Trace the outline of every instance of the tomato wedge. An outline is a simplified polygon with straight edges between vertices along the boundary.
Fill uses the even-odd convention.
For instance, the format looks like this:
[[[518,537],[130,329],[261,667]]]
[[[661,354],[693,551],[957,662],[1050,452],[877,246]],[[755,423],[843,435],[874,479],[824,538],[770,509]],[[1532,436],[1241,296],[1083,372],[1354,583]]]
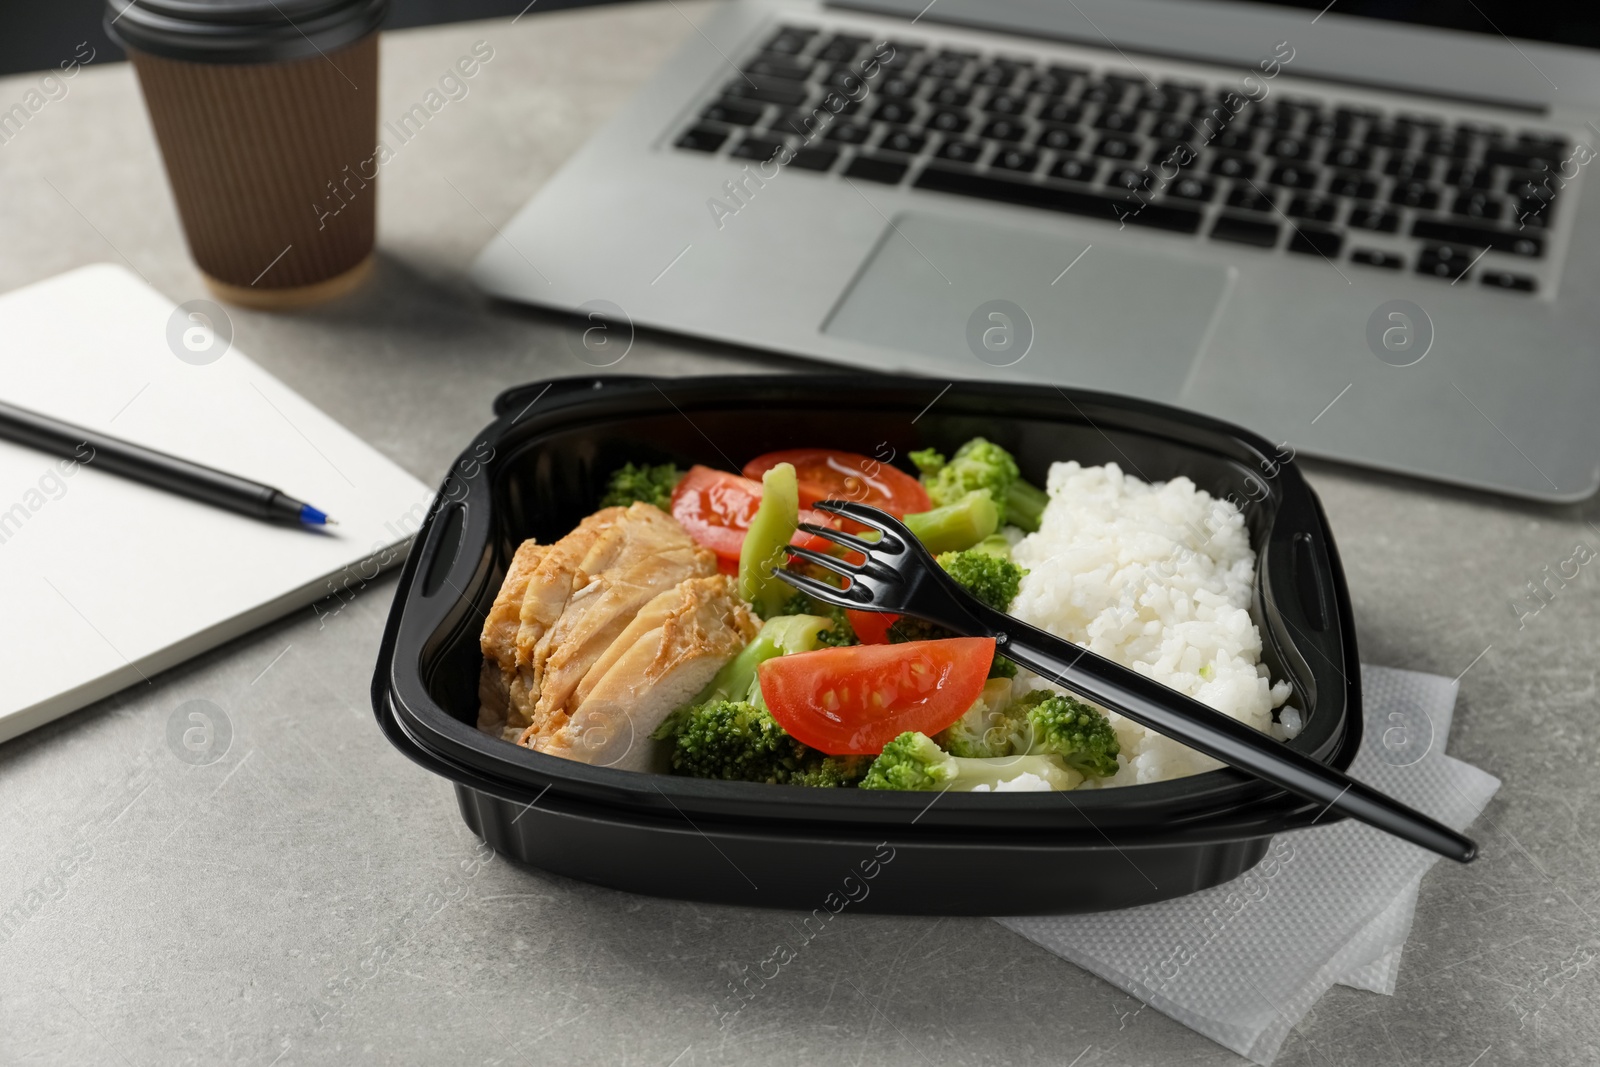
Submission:
[[[801,507],[806,507],[820,500],[831,499],[854,501],[878,508],[898,517],[908,512],[926,511],[932,507],[929,496],[917,478],[862,454],[832,449],[792,449],[768,453],[746,463],[742,472],[745,477],[759,482],[765,472],[780,462],[788,462],[795,466],[799,483]]]
[[[768,659],[757,668],[762,696],[775,720],[796,739],[827,754],[875,754],[904,731],[918,731],[930,735],[950,725],[971,707],[982,691],[996,649],[993,638],[951,638],[940,640],[831,648]]]
[[[715,552],[722,573],[737,574],[739,557],[750,521],[760,504],[762,493],[761,482],[696,464],[681,478],[671,496],[670,511],[696,543]],[[801,507],[800,521],[837,528],[840,522],[831,515]],[[797,531],[791,543],[823,551],[832,546],[824,539]]]
[[[889,643],[888,630],[901,616],[891,613],[859,611],[852,609],[844,609],[847,619],[860,642],[868,645],[885,644]]]

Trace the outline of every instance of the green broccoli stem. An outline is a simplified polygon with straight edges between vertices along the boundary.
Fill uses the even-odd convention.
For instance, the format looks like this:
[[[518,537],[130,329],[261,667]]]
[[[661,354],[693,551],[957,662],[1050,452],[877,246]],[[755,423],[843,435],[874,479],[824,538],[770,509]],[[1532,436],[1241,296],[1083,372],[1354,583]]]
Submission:
[[[1005,522],[1031,533],[1039,529],[1043,512],[1050,499],[1046,492],[1018,478],[1006,490],[1005,509]]]
[[[819,646],[821,632],[834,626],[832,618],[813,615],[782,615],[767,619],[755,638],[717,672],[710,684],[696,697],[694,704],[715,700],[745,700],[758,691],[756,682],[759,664],[778,656],[813,650]]]
[[[740,595],[752,604],[762,617],[777,615],[790,596],[791,588],[772,573],[784,564],[784,554],[797,529],[799,513],[798,483],[795,468],[790,463],[779,463],[764,473],[762,500],[749,525],[740,554],[738,584]]]
[[[973,489],[956,502],[924,512],[904,514],[902,521],[933,554],[967,549],[995,533],[999,525],[999,510],[990,493]]]
[[[1053,755],[1023,755],[988,758],[955,757],[947,754],[931,739],[921,733],[907,732],[886,745],[861,782],[860,788],[929,791],[944,790],[973,791],[979,788],[993,790],[1026,774],[1039,778],[1054,790],[1072,789],[1082,782],[1082,776]]]

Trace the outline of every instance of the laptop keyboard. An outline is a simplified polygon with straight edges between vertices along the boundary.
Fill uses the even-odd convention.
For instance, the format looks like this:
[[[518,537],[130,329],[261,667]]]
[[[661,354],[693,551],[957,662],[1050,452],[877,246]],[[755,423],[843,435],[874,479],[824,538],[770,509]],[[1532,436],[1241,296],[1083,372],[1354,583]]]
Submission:
[[[762,162],[793,153],[785,168],[1048,210],[1235,245],[1274,249],[1380,271],[1410,270],[1451,283],[1470,281],[1513,293],[1534,293],[1539,279],[1525,272],[1544,258],[1563,180],[1555,173],[1572,151],[1562,135],[1347,104],[1274,90],[1259,101],[1245,103],[1240,81],[1149,81],[1139,75],[997,55],[785,25],[772,34],[673,141],[678,149]]]

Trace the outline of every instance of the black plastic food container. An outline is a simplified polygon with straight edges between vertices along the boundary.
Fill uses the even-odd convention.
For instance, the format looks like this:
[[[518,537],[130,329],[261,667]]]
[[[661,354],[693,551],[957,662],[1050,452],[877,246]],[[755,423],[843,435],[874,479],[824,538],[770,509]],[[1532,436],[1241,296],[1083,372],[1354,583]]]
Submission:
[[[1353,759],[1361,737],[1359,666],[1344,575],[1320,505],[1293,462],[1257,436],[1216,420],[1147,402],[1099,393],[987,382],[941,383],[899,376],[802,376],[564,379],[511,389],[496,400],[496,417],[455,463],[403,569],[372,682],[375,713],[390,740],[417,763],[454,782],[465,822],[502,855],[561,874],[630,891],[700,900],[786,908],[989,915],[1094,911],[1150,903],[1228,881],[1261,860],[1273,834],[1336,818],[1312,804],[1229,768],[1151,785],[1057,793],[937,794],[825,789],[700,780],[595,767],[520,748],[476,730],[480,627],[517,545],[528,536],[553,542],[595,509],[609,472],[626,462],[701,463],[726,470],[780,447],[833,447],[879,456],[932,446],[948,451],[978,434],[1015,453],[1025,477],[1043,486],[1050,462],[1114,463],[1150,481],[1185,475],[1205,491],[1240,501],[1258,558],[1254,612],[1272,678],[1289,680],[1306,725],[1290,746],[1342,769]]]

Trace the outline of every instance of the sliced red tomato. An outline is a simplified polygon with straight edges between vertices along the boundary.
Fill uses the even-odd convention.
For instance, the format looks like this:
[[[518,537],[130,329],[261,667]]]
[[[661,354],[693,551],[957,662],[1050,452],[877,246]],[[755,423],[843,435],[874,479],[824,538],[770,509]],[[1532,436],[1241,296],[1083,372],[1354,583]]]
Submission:
[[[715,552],[723,573],[736,574],[740,554],[750,522],[761,502],[762,483],[696,464],[681,478],[671,496],[670,511],[696,543]],[[837,528],[840,524],[835,517],[802,507],[800,521]],[[822,551],[833,547],[824,539],[798,531],[791,543]]]
[[[858,611],[853,609],[845,609],[846,617],[857,637],[862,644],[872,645],[889,643],[888,630],[900,616],[892,613]]]
[[[828,754],[878,754],[889,741],[909,730],[932,735],[950,725],[971,707],[982,691],[995,652],[993,638],[952,638],[887,645],[863,645],[824,649],[768,659],[757,668],[762,695],[774,719],[799,741]]]
[[[854,501],[878,508],[898,517],[906,513],[930,510],[931,504],[927,492],[915,477],[865,455],[832,449],[792,449],[768,453],[746,463],[742,473],[746,478],[759,481],[765,472],[781,462],[789,462],[795,467],[799,484],[800,505],[804,507],[826,499]]]

